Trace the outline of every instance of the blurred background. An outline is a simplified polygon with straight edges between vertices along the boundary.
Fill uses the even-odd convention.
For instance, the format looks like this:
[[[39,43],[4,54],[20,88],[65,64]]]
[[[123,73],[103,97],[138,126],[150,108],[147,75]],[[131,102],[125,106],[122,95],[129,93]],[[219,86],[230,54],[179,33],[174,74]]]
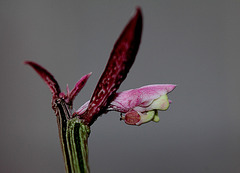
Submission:
[[[89,99],[102,72],[108,59],[114,43],[138,6],[142,7],[144,19],[144,27],[141,45],[135,62],[127,78],[120,87],[119,91],[157,83],[171,83],[179,85],[168,97],[173,101],[168,111],[160,112],[160,123],[149,123],[139,127],[129,126],[119,120],[120,116],[118,112],[112,112],[102,116],[92,126],[89,141],[89,158],[92,173],[104,173],[108,172],[121,173],[165,172],[204,173],[216,172],[221,173],[229,172],[234,173],[240,172],[240,98],[239,90],[240,82],[240,47],[240,2],[215,0],[209,1],[156,1],[152,0],[90,1],[74,0],[70,1],[60,0],[0,0],[0,73],[1,87],[0,94],[1,98],[0,121],[0,172],[14,173],[19,172],[51,173],[55,172],[64,173],[64,166],[58,136],[56,118],[51,107],[51,95],[49,89],[35,72],[29,67],[23,64],[24,60],[31,60],[40,64],[50,71],[58,81],[61,87],[65,91],[67,82],[71,89],[80,77],[90,72],[94,72],[86,85],[75,101],[74,106],[76,110]]]

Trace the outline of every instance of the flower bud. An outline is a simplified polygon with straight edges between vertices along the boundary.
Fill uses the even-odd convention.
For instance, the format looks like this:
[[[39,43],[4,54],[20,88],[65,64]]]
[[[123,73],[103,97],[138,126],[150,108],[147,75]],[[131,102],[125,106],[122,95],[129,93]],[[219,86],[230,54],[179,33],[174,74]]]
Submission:
[[[129,125],[138,125],[138,126],[142,124],[146,123],[150,121],[158,122],[159,121],[158,112],[156,110],[150,111],[144,113],[138,112],[134,110],[132,110],[128,112],[125,114],[126,115],[121,117],[121,120],[124,120],[125,123]]]
[[[160,96],[159,98],[155,99],[149,107],[155,110],[167,110],[169,106],[169,102],[167,94]]]
[[[124,117],[123,115],[121,119],[125,121],[126,124],[132,125],[136,125],[140,122],[141,118],[139,113],[136,111],[132,110],[132,111],[127,112]]]

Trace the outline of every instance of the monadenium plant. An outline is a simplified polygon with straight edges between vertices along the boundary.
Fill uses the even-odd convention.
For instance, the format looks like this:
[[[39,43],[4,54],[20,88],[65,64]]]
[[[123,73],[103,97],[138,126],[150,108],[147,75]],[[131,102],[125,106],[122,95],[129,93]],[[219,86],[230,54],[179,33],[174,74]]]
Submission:
[[[84,86],[91,74],[84,75],[76,84],[74,88],[70,91],[68,85],[66,93],[62,92],[56,80],[51,73],[36,63],[31,61],[26,61],[25,64],[29,65],[36,71],[49,87],[52,94],[52,106],[57,118],[59,132],[59,136],[63,154],[66,172],[89,172],[88,157],[88,139],[90,132],[90,127],[100,115],[109,111],[117,111],[121,113],[121,118],[127,125],[140,125],[152,121],[157,122],[159,121],[158,110],[163,111],[167,110],[171,102],[168,98],[167,94],[173,90],[176,86],[172,84],[159,84],[144,86],[140,88],[127,90],[122,92],[116,92],[127,75],[134,61],[140,45],[142,32],[142,13],[140,8],[137,8],[136,13],[129,22],[124,29],[114,46],[104,71],[99,80],[90,100],[83,105],[75,112],[72,106],[74,99]]]

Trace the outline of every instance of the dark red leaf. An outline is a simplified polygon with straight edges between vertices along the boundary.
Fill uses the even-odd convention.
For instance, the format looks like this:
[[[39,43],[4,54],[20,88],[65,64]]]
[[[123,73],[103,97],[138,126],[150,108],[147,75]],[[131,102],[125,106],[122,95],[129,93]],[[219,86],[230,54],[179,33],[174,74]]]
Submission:
[[[25,61],[24,63],[31,66],[41,77],[48,86],[49,87],[51,92],[52,92],[53,96],[59,96],[59,95],[61,91],[59,86],[57,82],[51,73],[49,72],[44,68],[36,63],[31,61]]]
[[[81,118],[85,121],[86,124],[91,125],[97,118],[99,116],[105,111],[107,106],[110,104],[113,95],[119,87],[120,85],[126,77],[135,59],[140,44],[142,31],[142,14],[140,8],[137,8],[136,14],[134,16],[129,22],[123,31],[115,44],[105,69],[95,89],[91,99],[87,110]]]

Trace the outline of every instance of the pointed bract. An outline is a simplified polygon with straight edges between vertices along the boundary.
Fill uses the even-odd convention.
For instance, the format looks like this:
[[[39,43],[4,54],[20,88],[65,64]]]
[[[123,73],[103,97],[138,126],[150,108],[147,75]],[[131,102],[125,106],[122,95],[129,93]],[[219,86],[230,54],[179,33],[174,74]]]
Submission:
[[[99,116],[104,112],[111,101],[116,91],[120,85],[126,77],[134,61],[140,44],[142,31],[142,14],[140,8],[137,8],[136,14],[130,21],[125,28],[119,38],[115,44],[105,69],[94,91],[89,103],[88,108],[84,115],[81,117],[87,125],[91,125],[97,118]]]
[[[48,86],[53,95],[54,96],[58,97],[61,91],[59,86],[56,80],[50,72],[49,72],[44,68],[38,64],[34,62],[30,61],[25,61],[24,63],[31,66],[40,76]]]
[[[71,91],[70,93],[68,89],[67,93],[67,97],[69,101],[69,103],[71,106],[73,101],[77,95],[85,85],[88,79],[91,75],[93,73],[91,73],[84,75],[75,85],[75,86]]]

